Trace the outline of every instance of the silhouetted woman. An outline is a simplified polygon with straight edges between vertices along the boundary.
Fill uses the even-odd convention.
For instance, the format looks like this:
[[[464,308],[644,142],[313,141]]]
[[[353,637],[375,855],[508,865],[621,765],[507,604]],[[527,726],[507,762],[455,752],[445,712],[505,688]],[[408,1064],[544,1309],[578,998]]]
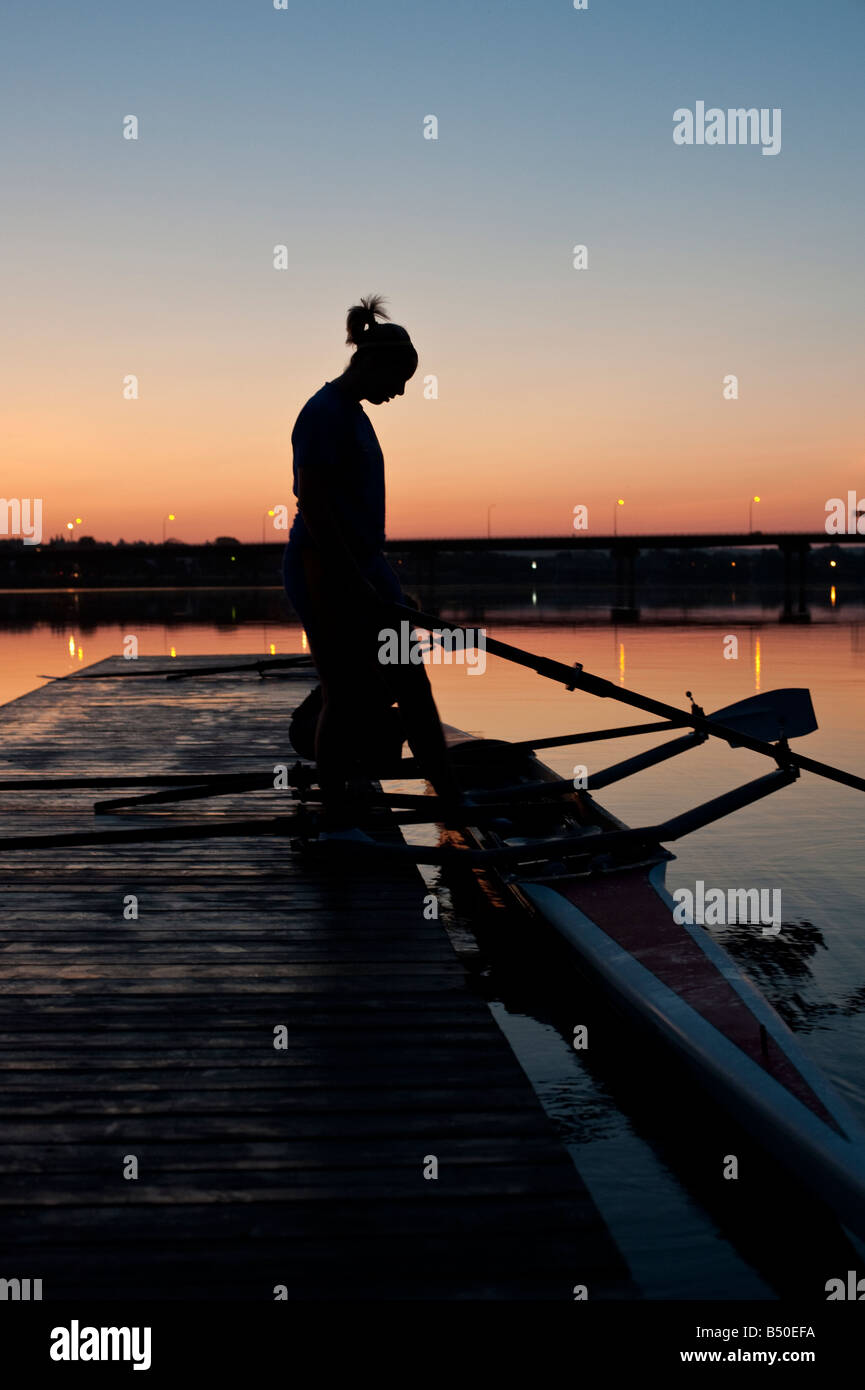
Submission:
[[[417,369],[418,357],[406,329],[385,320],[381,297],[373,295],[348,311],[346,340],[356,348],[343,375],[327,382],[303,405],[292,432],[294,489],[298,505],[284,557],[285,589],[303,624],[322,687],[323,706],[316,729],[315,753],[324,807],[324,833],[350,834],[363,812],[350,798],[347,782],[382,707],[397,701],[404,731],[421,770],[444,800],[457,805],[460,800],[424,665],[382,665],[379,661],[379,629],[398,627],[386,605],[405,602],[398,579],[384,557],[385,525],[384,460],[374,429],[360,402],[382,404],[404,394],[405,385]]]

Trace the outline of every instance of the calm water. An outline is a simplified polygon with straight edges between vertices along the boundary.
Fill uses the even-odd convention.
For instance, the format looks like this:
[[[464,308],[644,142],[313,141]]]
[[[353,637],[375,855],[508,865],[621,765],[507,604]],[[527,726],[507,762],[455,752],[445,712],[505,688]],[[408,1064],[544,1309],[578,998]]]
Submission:
[[[741,1200],[717,1179],[721,1155],[736,1151],[757,1167],[761,1160],[686,1078],[680,1078],[631,1035],[545,942],[527,952],[526,932],[457,899],[448,921],[455,941],[479,971],[493,1010],[562,1134],[646,1296],[656,1298],[770,1298],[781,1292],[815,1297],[814,1285],[848,1268],[825,1219],[767,1165],[758,1202]],[[804,1047],[865,1122],[865,963],[863,805],[861,794],[805,775],[795,785],[681,842],[666,874],[669,888],[705,885],[781,889],[784,928],[780,939],[756,937],[745,928],[717,932],[798,1034]],[[865,775],[865,623],[843,620],[803,626],[758,625],[732,616],[695,626],[645,621],[636,627],[530,623],[506,628],[505,639],[683,707],[687,689],[708,712],[761,690],[808,685],[821,729],[799,745],[813,756]],[[283,653],[302,649],[302,633],[268,603],[268,621],[241,621],[231,594],[218,601],[219,618],[196,622],[183,595],[165,599],[155,620],[123,617],[100,623],[91,597],[85,631],[67,603],[54,619],[0,630],[0,702],[13,699],[43,682],[120,651],[124,635],[137,634],[141,652],[179,661],[191,653]],[[527,671],[490,658],[482,676],[456,666],[430,668],[443,719],[468,731],[499,738],[538,737],[637,721],[640,713],[563,689]],[[762,758],[712,743],[606,791],[600,800],[630,824],[652,822],[769,770]],[[642,750],[647,739],[585,746],[590,770]],[[568,748],[542,754],[557,771],[570,776],[577,756]],[[590,1024],[590,1052],[575,1054],[568,1040],[576,1022]],[[730,635],[739,638],[737,659],[724,658]]]

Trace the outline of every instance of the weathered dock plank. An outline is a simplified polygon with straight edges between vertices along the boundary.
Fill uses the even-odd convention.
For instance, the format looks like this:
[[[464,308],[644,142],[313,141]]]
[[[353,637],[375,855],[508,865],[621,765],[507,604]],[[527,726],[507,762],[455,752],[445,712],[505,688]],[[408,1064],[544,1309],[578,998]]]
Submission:
[[[634,1296],[623,1261],[512,1053],[440,923],[423,916],[426,885],[411,865],[329,867],[294,854],[284,838],[236,838],[0,852],[0,1275],[43,1278],[44,1296],[272,1299],[277,1286],[293,1299],[572,1298],[575,1284],[586,1284],[591,1298]],[[59,681],[0,709],[0,780],[266,772],[297,759],[286,738],[290,711],[310,687],[311,673],[301,670],[282,680],[239,675],[170,684],[158,679]],[[0,836],[272,815],[291,810],[289,793],[258,791],[93,817],[104,788],[0,789]],[[118,659],[89,669],[99,677],[129,668]],[[137,671],[166,665],[155,658],[139,661]],[[423,1177],[435,1157],[438,1178]],[[213,656],[183,663],[212,666]]]

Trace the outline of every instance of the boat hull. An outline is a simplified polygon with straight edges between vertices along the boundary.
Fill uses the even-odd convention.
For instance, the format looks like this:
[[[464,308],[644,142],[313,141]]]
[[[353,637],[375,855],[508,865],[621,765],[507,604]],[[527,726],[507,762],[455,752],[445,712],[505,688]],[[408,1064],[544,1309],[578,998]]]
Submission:
[[[833,1208],[844,1223],[865,1239],[865,1138],[849,1109],[803,1052],[792,1033],[750,981],[701,928],[673,923],[677,932],[684,934],[718,974],[721,996],[729,989],[753,1021],[753,1029],[761,1054],[765,1048],[774,1062],[762,1065],[709,1018],[626,949],[556,887],[534,883],[513,884],[532,907],[563,938],[621,1005],[670,1045],[704,1086],[767,1150]],[[651,870],[647,886],[672,916],[674,905],[663,886],[664,863]],[[809,1102],[790,1088],[791,1073]],[[773,1066],[787,1074],[783,1080],[773,1074]]]
[[[566,861],[550,874],[496,874],[500,887],[552,927],[568,943],[579,963],[604,985],[611,998],[671,1047],[701,1083],[753,1137],[836,1212],[844,1225],[865,1240],[865,1132],[846,1104],[804,1052],[792,1032],[741,969],[703,927],[675,921],[675,904],[663,884],[668,853],[658,845],[635,864],[578,863],[572,875]],[[499,783],[552,782],[561,793],[563,780],[530,753],[509,762],[501,744],[486,771],[480,741],[467,740],[453,749],[458,760],[461,749],[468,760],[463,782],[487,790]],[[567,791],[558,799],[557,830],[563,836],[626,828],[587,794]],[[513,831],[466,826],[465,837],[478,848],[531,843],[531,832],[517,814]],[[537,838],[550,839],[551,826],[548,818]]]

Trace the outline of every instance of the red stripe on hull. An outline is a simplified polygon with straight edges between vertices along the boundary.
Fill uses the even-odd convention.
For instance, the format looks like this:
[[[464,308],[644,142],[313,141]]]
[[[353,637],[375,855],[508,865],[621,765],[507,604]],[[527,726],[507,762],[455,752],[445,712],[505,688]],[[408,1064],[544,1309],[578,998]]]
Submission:
[[[578,879],[555,889],[677,995],[833,1129],[843,1134],[835,1120],[775,1041],[767,1034],[765,1053],[761,1041],[759,1021],[739,995],[683,927],[677,923],[648,880],[648,869],[634,869],[603,877]]]

